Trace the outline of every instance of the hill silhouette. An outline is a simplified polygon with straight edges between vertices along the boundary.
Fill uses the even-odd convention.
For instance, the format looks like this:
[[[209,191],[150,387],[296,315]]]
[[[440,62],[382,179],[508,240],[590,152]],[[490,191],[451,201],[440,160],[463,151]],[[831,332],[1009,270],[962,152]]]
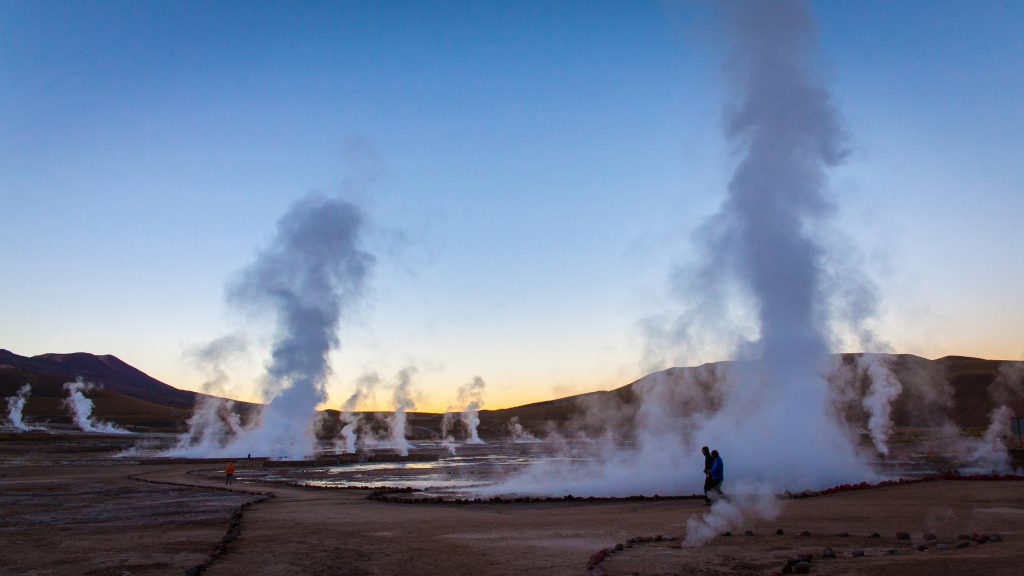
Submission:
[[[34,386],[24,413],[31,418],[62,422],[71,422],[61,403],[65,395],[62,385],[79,377],[103,387],[88,394],[95,402],[97,416],[124,425],[167,431],[183,430],[199,393],[175,388],[148,375],[115,356],[84,353],[46,354],[30,357],[21,356],[7,350],[0,350],[0,396],[12,396],[24,382]],[[677,367],[655,372],[614,390],[590,392],[505,409],[480,411],[480,434],[485,437],[508,437],[510,421],[515,418],[528,431],[538,435],[552,428],[566,435],[584,434],[591,436],[612,432],[626,438],[634,427],[644,391],[660,385],[687,391],[678,398],[678,410],[688,410],[687,397],[712,396],[723,375],[736,366],[736,362],[726,361],[694,367]],[[931,360],[912,355],[884,355],[904,389],[893,405],[892,418],[898,426],[927,426],[936,424],[936,407],[948,406],[951,419],[962,428],[984,428],[995,405],[988,390],[1006,364],[1024,377],[1024,362],[1019,362],[952,356]],[[409,413],[410,434],[414,438],[429,438],[440,429],[441,414]],[[866,422],[867,415],[856,400],[844,407],[848,421],[855,423]],[[1018,415],[1024,414],[1024,384],[1017,382],[1017,393],[1008,400]],[[327,410],[323,431],[329,434],[337,427],[338,411]],[[853,367],[862,354],[836,354],[835,361]],[[865,380],[852,383],[853,397],[862,397],[869,383]],[[258,405],[237,401],[236,407],[244,416]]]

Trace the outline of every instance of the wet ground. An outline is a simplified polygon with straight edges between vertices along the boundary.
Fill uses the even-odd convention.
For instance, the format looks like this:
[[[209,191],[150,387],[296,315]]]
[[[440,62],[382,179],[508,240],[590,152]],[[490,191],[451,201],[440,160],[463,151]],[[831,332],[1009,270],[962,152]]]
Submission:
[[[518,467],[540,456],[539,447],[461,450],[455,457],[431,462],[353,464],[347,467],[263,469],[261,461],[238,461],[239,482],[225,488],[221,462],[191,461],[176,464],[111,457],[124,448],[124,439],[79,435],[44,438],[0,438],[0,575],[88,574],[95,575],[180,574],[206,562],[232,528],[232,518],[241,506],[270,491],[276,496],[248,508],[235,529],[235,535],[202,573],[214,575],[289,574],[442,575],[537,574],[567,575],[772,574],[800,555],[810,555],[809,574],[878,574],[1019,574],[1024,562],[1024,481],[936,481],[783,501],[777,517],[770,520],[745,519],[699,548],[678,547],[690,521],[710,512],[702,502],[690,500],[631,500],[455,504],[404,504],[370,499],[370,489],[323,490],[314,482],[389,484],[427,479],[431,485],[448,478],[452,491],[475,479],[468,472]],[[1000,543],[958,539],[972,535],[999,534]],[[828,546],[836,558],[821,557]]]

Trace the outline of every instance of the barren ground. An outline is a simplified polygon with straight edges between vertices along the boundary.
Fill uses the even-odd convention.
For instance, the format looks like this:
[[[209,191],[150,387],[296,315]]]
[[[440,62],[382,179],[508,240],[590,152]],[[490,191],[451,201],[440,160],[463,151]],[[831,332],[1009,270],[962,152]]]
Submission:
[[[240,534],[203,573],[213,576],[262,574],[343,575],[440,575],[451,576],[527,574],[587,575],[586,563],[595,551],[640,536],[665,535],[662,541],[642,542],[613,555],[594,573],[619,574],[770,574],[798,554],[814,554],[810,574],[852,575],[1021,574],[1024,569],[1024,482],[942,481],[874,489],[785,502],[778,519],[744,525],[700,548],[678,548],[678,537],[684,535],[687,519],[708,510],[699,500],[493,504],[400,504],[368,500],[366,491],[317,489],[237,483],[225,491],[217,464],[140,465],[115,461],[76,442],[0,441],[0,575],[86,574],[91,575],[179,574],[206,561],[227,530],[236,509],[266,491],[276,496],[250,506],[242,517]],[[956,548],[958,534],[999,533],[1004,541]],[[928,531],[952,549],[916,551]],[[826,545],[835,549],[837,559],[820,559]],[[896,531],[910,532],[912,540],[896,540]],[[851,557],[853,550],[864,550],[865,557]]]

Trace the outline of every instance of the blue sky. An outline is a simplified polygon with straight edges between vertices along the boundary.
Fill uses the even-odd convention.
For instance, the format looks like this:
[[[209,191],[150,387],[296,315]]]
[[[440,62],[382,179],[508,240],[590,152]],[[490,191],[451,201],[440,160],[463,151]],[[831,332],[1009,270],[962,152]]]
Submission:
[[[379,259],[364,305],[344,325],[330,385],[331,404],[342,402],[357,375],[371,369],[388,376],[409,363],[420,366],[421,407],[445,408],[459,386],[480,374],[487,382],[490,408],[624,384],[643,374],[641,319],[672,309],[666,282],[673,265],[693,259],[693,231],[720,204],[734,159],[720,132],[726,88],[721,68],[725,52],[710,4],[649,2],[431,2],[333,3],[18,2],[0,1],[0,237],[5,263],[0,290],[0,346],[21,354],[80,351],[114,354],[174,386],[197,387],[204,377],[184,359],[184,351],[230,331],[243,331],[258,345],[232,368],[235,395],[252,398],[270,331],[224,304],[224,286],[273,235],[274,223],[292,201],[311,191],[346,194],[365,207],[373,224],[369,241]],[[849,162],[833,172],[832,193],[840,208],[839,223],[884,297],[877,331],[896,350],[935,358],[949,353],[1013,359],[1024,356],[1024,216],[1024,73],[1024,3],[1006,2],[813,2],[827,78],[854,147]]]

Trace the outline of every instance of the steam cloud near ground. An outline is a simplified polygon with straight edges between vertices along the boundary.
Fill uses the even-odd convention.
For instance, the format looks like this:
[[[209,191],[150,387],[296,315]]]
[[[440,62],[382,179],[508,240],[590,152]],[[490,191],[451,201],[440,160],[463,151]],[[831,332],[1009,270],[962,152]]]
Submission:
[[[84,393],[97,389],[96,385],[84,381],[80,376],[73,382],[64,383],[63,388],[69,394],[63,402],[70,412],[74,422],[82,431],[89,432],[123,434],[132,433],[111,423],[93,419],[94,404]]]
[[[24,422],[23,415],[23,411],[26,403],[31,393],[31,385],[27,383],[20,387],[15,395],[8,397],[7,402],[8,411],[7,414],[9,423],[11,427],[18,431],[27,431],[39,429],[39,427],[31,426]]]

